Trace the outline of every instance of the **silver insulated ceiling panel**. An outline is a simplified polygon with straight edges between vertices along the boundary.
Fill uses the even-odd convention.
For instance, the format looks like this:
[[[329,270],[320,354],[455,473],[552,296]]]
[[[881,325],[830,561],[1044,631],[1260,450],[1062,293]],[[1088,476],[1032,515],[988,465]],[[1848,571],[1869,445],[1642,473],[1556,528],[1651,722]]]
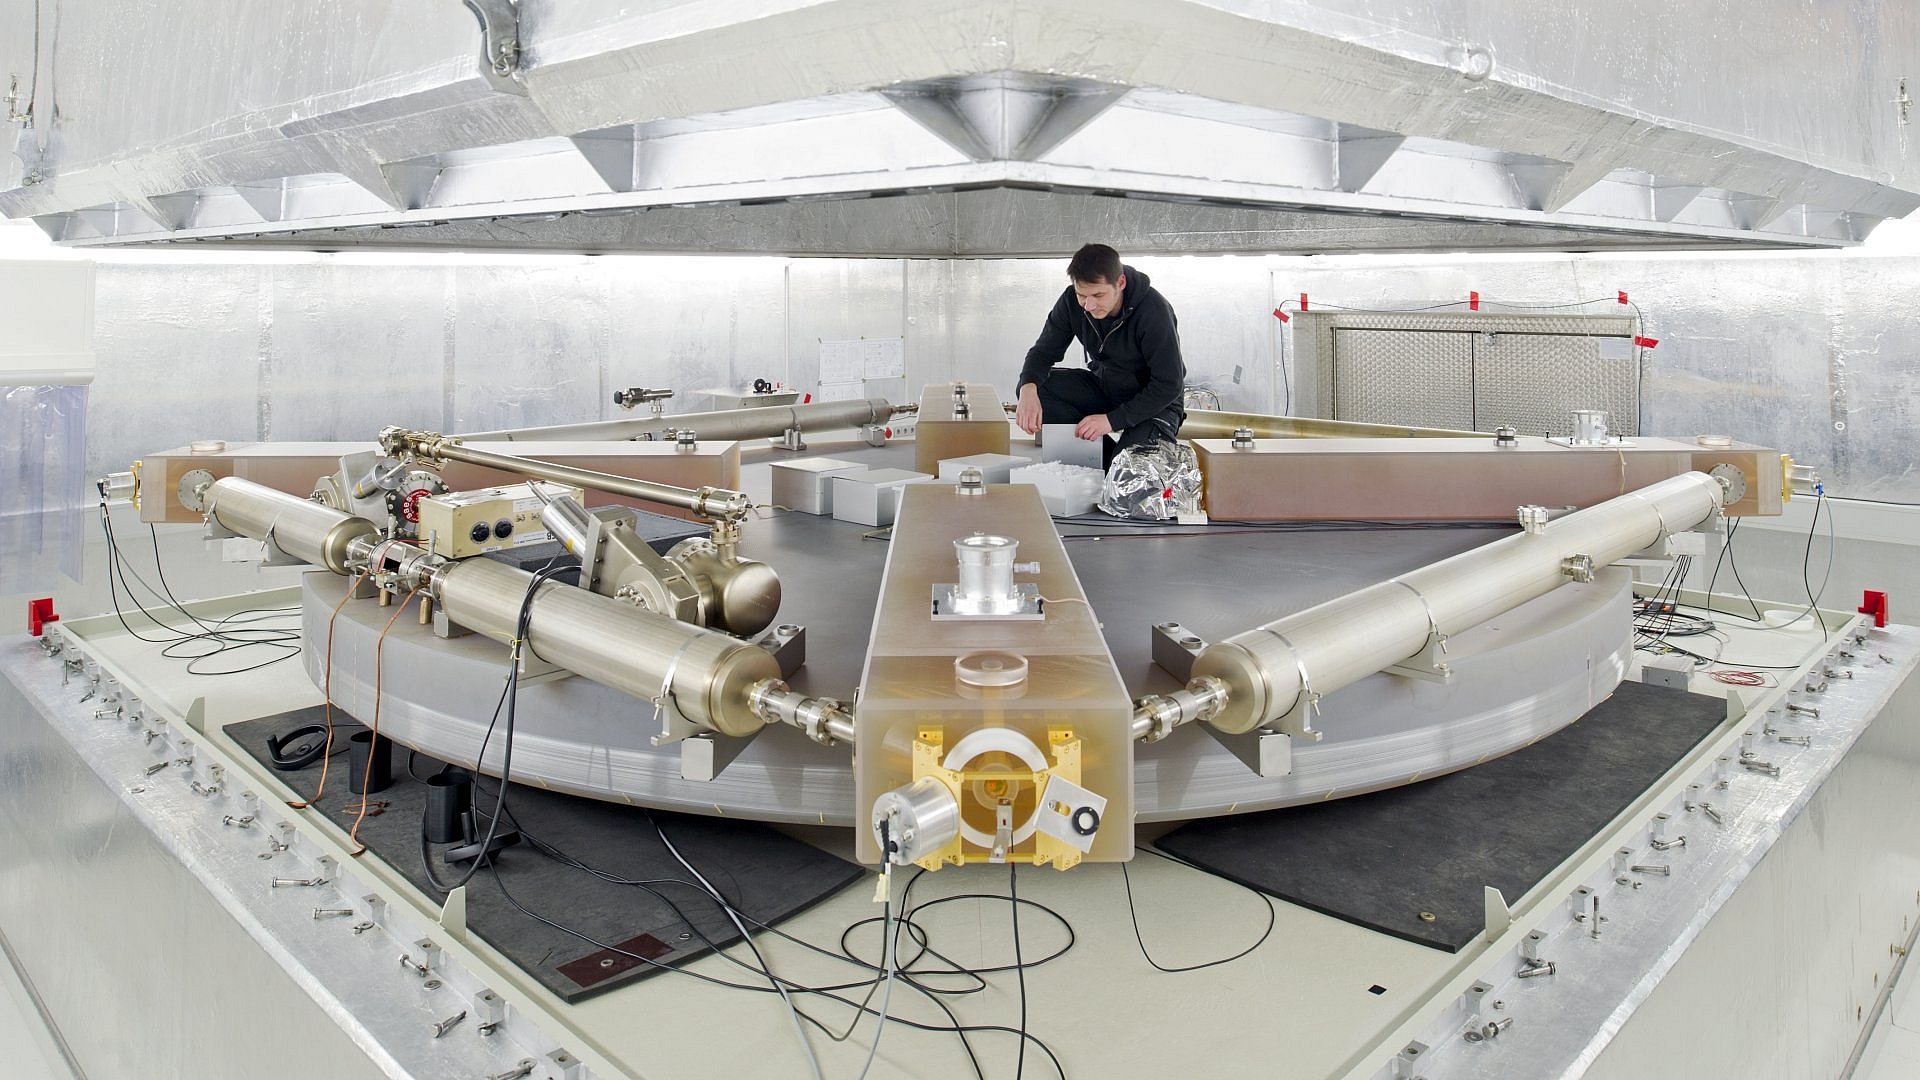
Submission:
[[[1098,5],[1035,0],[613,2],[609,0],[289,4],[220,0],[165,4],[0,1],[0,61],[20,77],[7,105],[16,148],[0,177],[0,213],[31,218],[68,246],[174,243],[920,256],[1055,255],[1097,236],[1130,251],[1172,252],[1843,246],[1920,205],[1907,72],[1920,72],[1920,16],[1908,2],[1620,0],[1599,17],[1585,0],[1138,0]]]

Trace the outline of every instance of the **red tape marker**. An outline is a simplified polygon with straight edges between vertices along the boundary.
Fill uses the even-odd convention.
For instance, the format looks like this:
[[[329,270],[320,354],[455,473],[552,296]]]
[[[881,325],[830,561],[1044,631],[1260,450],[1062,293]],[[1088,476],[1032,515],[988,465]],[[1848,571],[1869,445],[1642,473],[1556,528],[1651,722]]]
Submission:
[[[1480,310],[1480,294],[1476,291],[1470,291],[1469,296],[1469,304],[1470,310],[1476,311]]]
[[[30,634],[36,637],[42,636],[44,627],[59,620],[60,616],[54,612],[54,601],[51,597],[29,600],[27,607],[27,621]]]
[[[1632,343],[1637,346],[1650,349],[1658,346],[1659,340],[1654,338],[1642,336],[1636,336],[1632,338]]]
[[[1276,307],[1271,313],[1279,320],[1284,323],[1290,322],[1290,316],[1281,308]]]
[[[1617,294],[1618,303],[1623,306],[1629,303],[1628,293],[1625,291],[1619,291]]]
[[[1888,619],[1888,597],[1886,592],[1866,590],[1863,593],[1863,604],[1857,609],[1860,613],[1872,615],[1875,627],[1886,627]]]
[[[1304,292],[1300,294],[1300,310],[1304,312],[1308,310],[1308,294]]]

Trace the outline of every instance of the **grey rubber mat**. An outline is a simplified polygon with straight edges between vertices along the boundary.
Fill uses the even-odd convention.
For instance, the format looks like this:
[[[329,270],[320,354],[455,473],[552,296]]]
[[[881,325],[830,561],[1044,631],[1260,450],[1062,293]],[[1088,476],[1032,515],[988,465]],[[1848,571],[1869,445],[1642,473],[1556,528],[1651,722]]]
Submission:
[[[513,785],[508,792],[508,821],[548,848],[617,878],[655,883],[645,887],[615,884],[542,853],[525,839],[506,850],[468,885],[469,928],[562,998],[571,1002],[663,970],[653,964],[673,965],[739,939],[732,921],[668,852],[655,827],[744,915],[769,925],[805,909],[860,877],[862,869],[758,823],[651,811]],[[432,897],[422,867],[421,834],[427,787],[409,775],[409,751],[395,744],[391,766],[393,784],[371,796],[383,809],[363,822],[358,835],[368,848]],[[348,791],[347,737],[362,727],[336,707],[333,756],[323,804],[326,819],[345,834],[361,799]],[[323,721],[320,706],[231,725],[225,729],[250,755],[267,764],[266,739]],[[303,797],[311,797],[322,771],[318,765],[277,774]],[[495,781],[482,777],[473,797],[482,830],[494,803]],[[421,755],[410,762],[421,781],[441,768],[442,762]],[[449,865],[436,858],[433,871],[445,882],[456,881],[468,864]],[[596,944],[542,922],[543,918],[594,940]]]
[[[1498,760],[1438,778],[1368,795],[1289,809],[1196,821],[1164,835],[1156,846],[1206,869],[1298,905],[1411,941],[1455,953],[1484,930],[1484,887],[1493,886],[1515,902],[1603,828],[1727,718],[1725,701],[1626,681],[1613,695],[1563,730]]]

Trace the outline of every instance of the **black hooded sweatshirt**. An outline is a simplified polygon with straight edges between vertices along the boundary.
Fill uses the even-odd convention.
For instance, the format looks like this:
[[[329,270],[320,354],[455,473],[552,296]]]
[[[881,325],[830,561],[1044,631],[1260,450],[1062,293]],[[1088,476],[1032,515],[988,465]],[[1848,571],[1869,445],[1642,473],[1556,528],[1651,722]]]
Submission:
[[[1018,386],[1041,382],[1049,370],[1063,359],[1069,342],[1077,338],[1085,350],[1088,366],[1112,400],[1118,403],[1107,415],[1115,431],[1127,429],[1152,418],[1181,401],[1185,374],[1177,333],[1177,321],[1171,305],[1150,283],[1148,275],[1123,265],[1125,284],[1120,312],[1096,321],[1081,308],[1070,284],[1049,313],[1036,343],[1026,354]]]

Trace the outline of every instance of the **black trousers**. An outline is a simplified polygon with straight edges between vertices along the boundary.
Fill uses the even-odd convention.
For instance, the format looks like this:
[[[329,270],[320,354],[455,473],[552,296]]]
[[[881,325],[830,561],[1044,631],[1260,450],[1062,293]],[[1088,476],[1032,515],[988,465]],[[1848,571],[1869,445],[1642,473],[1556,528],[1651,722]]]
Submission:
[[[1054,368],[1036,386],[1043,413],[1043,424],[1076,424],[1089,415],[1107,413],[1122,403],[1111,396],[1091,371],[1078,368]],[[1184,408],[1178,400],[1159,414],[1120,432],[1119,441],[1102,438],[1102,466],[1109,466],[1119,450],[1152,442],[1174,440],[1184,419]]]

